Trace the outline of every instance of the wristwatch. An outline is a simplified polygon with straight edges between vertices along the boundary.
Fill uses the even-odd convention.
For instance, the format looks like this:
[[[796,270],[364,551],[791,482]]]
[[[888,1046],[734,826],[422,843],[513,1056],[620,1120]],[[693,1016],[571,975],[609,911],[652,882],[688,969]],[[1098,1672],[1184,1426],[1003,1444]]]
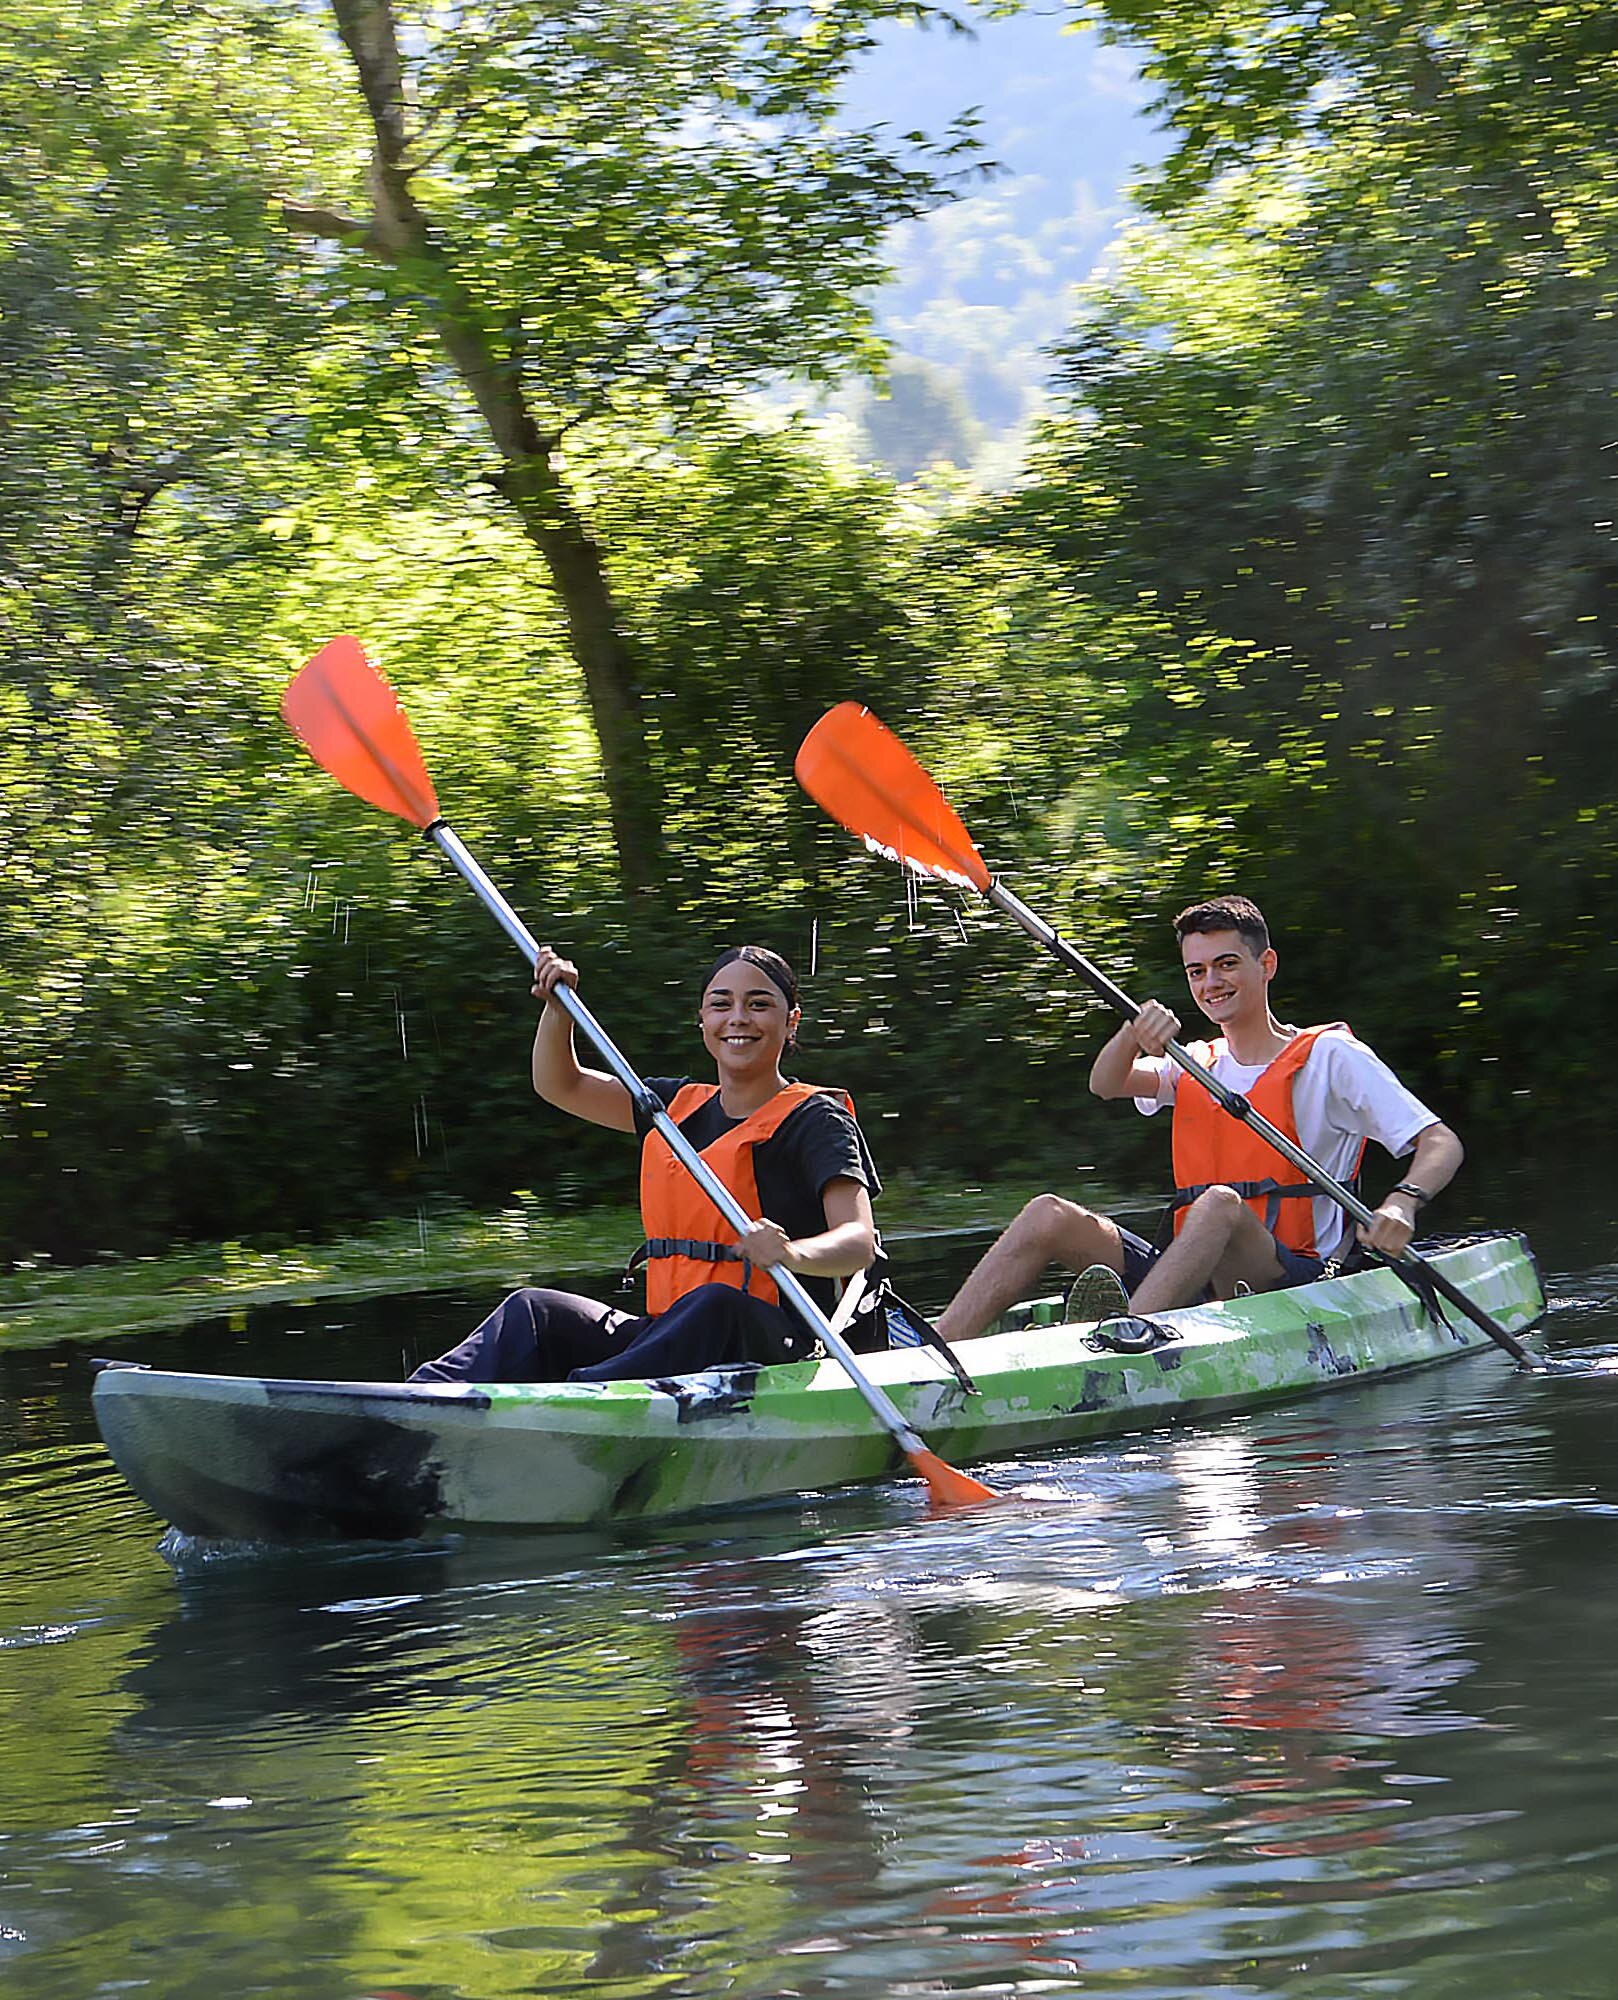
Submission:
[[[1390,1188],[1389,1193],[1403,1193],[1409,1195],[1419,1208],[1428,1204],[1433,1197],[1428,1191],[1410,1181],[1401,1181]]]

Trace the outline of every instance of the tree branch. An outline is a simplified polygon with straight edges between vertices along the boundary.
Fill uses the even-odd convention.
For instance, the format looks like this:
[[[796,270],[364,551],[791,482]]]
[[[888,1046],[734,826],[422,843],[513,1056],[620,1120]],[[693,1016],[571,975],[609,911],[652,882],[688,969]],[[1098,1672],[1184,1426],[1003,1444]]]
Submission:
[[[301,203],[282,196],[276,197],[283,223],[295,235],[352,245],[380,257],[388,256],[387,248],[370,222],[327,207]]]
[[[392,0],[330,0],[342,41],[350,54],[371,119],[375,141],[368,178],[371,217],[369,223],[328,210],[283,202],[288,227],[357,247],[408,274],[451,362],[477,406],[504,465],[493,485],[507,498],[548,567],[566,617],[571,648],[580,666],[600,748],[602,768],[624,879],[632,888],[650,887],[660,878],[661,790],[646,736],[644,704],[600,549],[553,459],[558,437],[540,427],[523,392],[520,341],[505,340],[456,273],[454,259],[412,194],[406,156],[409,134],[403,63]]]

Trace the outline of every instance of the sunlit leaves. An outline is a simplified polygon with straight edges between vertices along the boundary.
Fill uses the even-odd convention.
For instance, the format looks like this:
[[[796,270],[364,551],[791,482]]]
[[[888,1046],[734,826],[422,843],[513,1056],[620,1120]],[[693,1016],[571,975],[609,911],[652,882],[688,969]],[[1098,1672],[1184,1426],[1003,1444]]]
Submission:
[[[407,40],[408,154],[413,195],[434,221],[458,282],[497,340],[520,359],[521,379],[544,423],[562,424],[647,388],[676,401],[727,394],[751,379],[787,372],[820,378],[869,357],[870,319],[861,293],[882,274],[881,237],[891,223],[936,204],[972,162],[964,127],[931,140],[845,129],[838,116],[838,84],[879,18],[922,11],[884,1],[800,11],[690,0],[658,10],[601,1],[561,10],[518,0],[484,14],[413,23]],[[359,185],[322,191],[346,196],[364,213]],[[413,275],[401,271],[391,289],[408,299]]]
[[[1037,489],[1008,509],[1017,534],[1044,540],[1051,566],[1131,617],[1149,604],[1162,628],[1127,685],[1128,739],[1107,769],[1123,799],[1167,775],[1176,798],[1148,817],[1177,831],[1183,888],[1226,879],[1310,914],[1287,966],[1336,984],[1364,969],[1355,947],[1375,940],[1375,999],[1392,1045],[1443,1050],[1456,1088],[1470,1089],[1465,1051],[1500,1047],[1488,980],[1452,992],[1443,964],[1476,965],[1469,929],[1506,880],[1555,908],[1592,861],[1581,801],[1609,790],[1618,635],[1609,302],[1614,261],[1612,18],[1590,3],[1532,12],[1480,3],[1422,17],[1392,5],[1310,14],[1245,0],[1199,8],[1124,0],[1104,10],[1116,30],[1142,35],[1183,146],[1147,191],[1164,221],[1139,227],[1063,352],[1063,413],[1045,434]],[[1514,1021],[1555,1005],[1520,923],[1498,938],[1497,967],[1513,958],[1540,996],[1512,999]],[[1611,948],[1570,929],[1587,996],[1616,991]],[[1211,678],[1185,671],[1211,638],[1238,648]],[[1440,1027],[1464,998],[1465,1026]]]

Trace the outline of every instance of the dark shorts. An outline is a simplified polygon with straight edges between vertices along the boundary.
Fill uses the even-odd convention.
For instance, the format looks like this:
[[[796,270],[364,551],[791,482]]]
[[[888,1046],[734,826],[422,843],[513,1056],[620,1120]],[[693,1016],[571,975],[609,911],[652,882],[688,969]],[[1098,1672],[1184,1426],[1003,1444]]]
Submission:
[[[1118,1229],[1124,1256],[1123,1282],[1132,1295],[1163,1252],[1143,1238],[1119,1224]],[[1302,1252],[1277,1242],[1274,1247],[1283,1272],[1282,1289],[1311,1282],[1319,1278],[1324,1268],[1324,1260],[1315,1254]],[[1352,1253],[1345,1261],[1345,1268],[1353,1268]],[[1211,1289],[1203,1295],[1209,1299],[1214,1296]]]

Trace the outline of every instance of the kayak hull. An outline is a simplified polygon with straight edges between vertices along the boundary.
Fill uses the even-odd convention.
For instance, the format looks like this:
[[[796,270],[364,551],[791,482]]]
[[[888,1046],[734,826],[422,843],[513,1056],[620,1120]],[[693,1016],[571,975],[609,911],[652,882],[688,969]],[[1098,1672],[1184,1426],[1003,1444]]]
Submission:
[[[188,1535],[276,1542],[414,1537],[460,1524],[535,1529],[628,1523],[901,1475],[907,1463],[833,1360],[766,1368],[745,1365],[656,1383],[474,1385],[347,1383],[188,1374],[112,1364],[97,1377],[93,1406],[105,1442],[131,1487],[158,1514]],[[942,1457],[958,1465],[1206,1418],[1433,1364],[1491,1344],[1458,1313],[1439,1324],[1391,1271],[1377,1270],[1160,1316],[1174,1340],[1147,1353],[1121,1354],[1096,1346],[1093,1327],[1060,1323],[1056,1301],[1019,1309],[1019,1324],[961,1347],[978,1392],[969,1395],[928,1349],[897,1349],[864,1356],[861,1364]],[[1435,1253],[1435,1261],[1479,1304],[1520,1337],[1544,1311],[1543,1289],[1524,1239],[1502,1234]]]

